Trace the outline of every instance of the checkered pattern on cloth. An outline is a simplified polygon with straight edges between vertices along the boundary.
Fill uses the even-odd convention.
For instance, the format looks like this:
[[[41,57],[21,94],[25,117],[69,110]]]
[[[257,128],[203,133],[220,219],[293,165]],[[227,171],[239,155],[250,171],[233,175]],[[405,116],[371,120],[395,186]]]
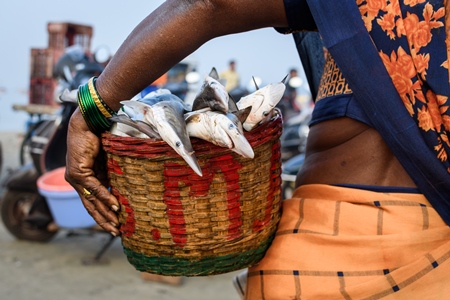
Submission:
[[[292,199],[283,201],[283,211],[276,237],[264,258],[257,266],[249,269],[246,299],[433,299],[448,299],[450,295],[450,229],[442,220],[423,195],[402,193],[381,193],[353,188],[347,188],[315,184],[302,186],[296,190]]]

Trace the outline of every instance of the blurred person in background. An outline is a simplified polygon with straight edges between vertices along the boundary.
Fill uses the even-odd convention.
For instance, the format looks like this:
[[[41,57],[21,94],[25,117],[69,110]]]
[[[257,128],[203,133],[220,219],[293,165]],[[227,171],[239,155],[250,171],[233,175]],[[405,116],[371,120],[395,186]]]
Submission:
[[[234,60],[230,60],[228,64],[228,69],[222,71],[219,75],[220,78],[226,79],[226,85],[225,87],[228,92],[232,91],[234,89],[239,87],[240,85],[240,76],[236,69],[236,61]]]

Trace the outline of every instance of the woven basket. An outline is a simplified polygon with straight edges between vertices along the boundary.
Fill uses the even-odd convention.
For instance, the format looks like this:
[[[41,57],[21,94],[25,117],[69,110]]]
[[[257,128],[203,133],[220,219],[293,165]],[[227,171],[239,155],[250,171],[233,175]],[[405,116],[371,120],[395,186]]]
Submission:
[[[281,191],[281,168],[280,137],[282,130],[282,120],[279,114],[250,133],[245,133],[256,155],[253,159],[247,159],[229,150],[195,138],[190,138],[203,173],[202,177],[198,176],[172,148],[163,141],[117,136],[107,133],[103,133],[102,140],[108,159],[108,173],[113,194],[119,199],[121,206],[119,217],[123,248],[129,262],[139,271],[170,276],[203,276],[230,272],[257,264],[263,257],[274,236],[280,217]]]

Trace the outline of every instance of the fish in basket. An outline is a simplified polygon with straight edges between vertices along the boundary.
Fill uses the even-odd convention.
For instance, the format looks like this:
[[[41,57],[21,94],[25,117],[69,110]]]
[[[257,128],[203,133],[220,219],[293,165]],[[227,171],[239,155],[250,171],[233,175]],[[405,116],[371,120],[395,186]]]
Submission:
[[[102,143],[107,155],[108,174],[112,193],[119,199],[121,206],[119,217],[123,248],[129,262],[139,271],[170,276],[203,276],[225,273],[245,268],[256,264],[262,259],[274,236],[280,217],[281,195],[281,165],[280,138],[282,131],[282,118],[280,112],[274,107],[281,98],[285,88],[284,81],[264,87],[236,102],[230,98],[214,69],[205,80],[201,90],[194,102],[192,111],[186,111],[177,99],[167,91],[158,91],[144,99],[123,101],[123,111],[112,119],[115,123],[111,130],[102,135]]]

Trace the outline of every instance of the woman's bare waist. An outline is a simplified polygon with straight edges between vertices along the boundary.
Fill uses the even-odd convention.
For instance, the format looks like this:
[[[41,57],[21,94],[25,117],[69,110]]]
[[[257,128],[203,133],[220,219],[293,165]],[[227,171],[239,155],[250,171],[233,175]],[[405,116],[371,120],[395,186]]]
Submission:
[[[385,143],[377,131],[365,124],[348,118],[344,117],[320,123],[311,127],[308,139],[305,162],[297,177],[297,185],[312,183],[339,184],[358,184],[388,186],[415,187],[414,183]]]

